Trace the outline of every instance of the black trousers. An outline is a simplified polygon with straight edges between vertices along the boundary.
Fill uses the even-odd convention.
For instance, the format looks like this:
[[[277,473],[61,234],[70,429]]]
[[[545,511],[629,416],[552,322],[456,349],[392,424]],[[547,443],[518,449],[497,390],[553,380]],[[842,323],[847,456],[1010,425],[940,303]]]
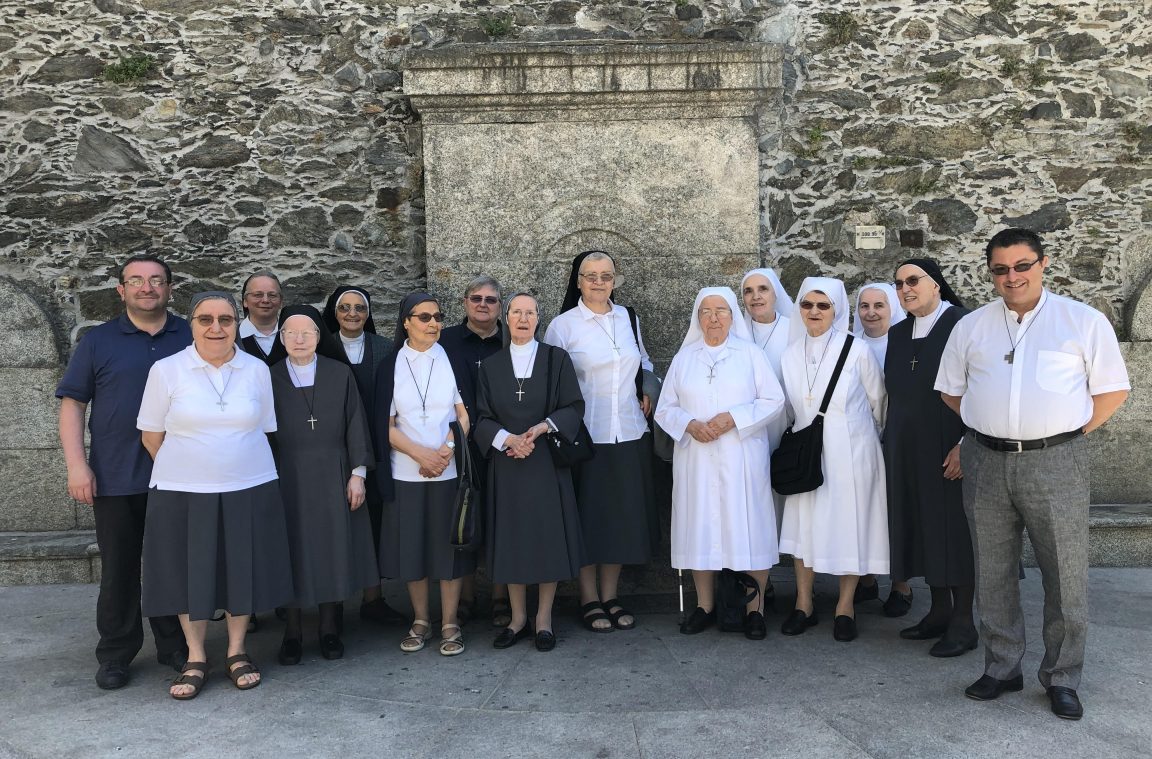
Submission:
[[[133,495],[96,497],[93,506],[97,538],[101,554],[101,580],[97,606],[97,628],[100,638],[95,652],[99,663],[117,662],[127,666],[142,649],[144,635],[141,614],[141,557],[147,505],[147,493]],[[166,656],[178,652],[186,652],[187,645],[177,616],[150,618],[158,656]]]

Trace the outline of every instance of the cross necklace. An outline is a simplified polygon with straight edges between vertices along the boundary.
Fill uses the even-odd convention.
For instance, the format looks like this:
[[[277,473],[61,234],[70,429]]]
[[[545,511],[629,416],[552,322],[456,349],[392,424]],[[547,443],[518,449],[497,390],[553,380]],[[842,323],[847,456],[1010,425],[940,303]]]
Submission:
[[[607,315],[611,324],[611,334],[603,325],[595,315],[592,320],[610,339],[612,343],[613,350],[618,354],[620,353],[621,349],[616,340],[615,335],[615,322],[612,318],[612,313],[610,310]]]
[[[712,384],[712,380],[716,378],[715,370],[717,366],[725,360],[728,356],[725,356],[714,361],[709,364],[709,373],[707,377],[709,384]]]
[[[423,393],[421,391],[410,360],[406,355],[405,359],[409,369],[416,390],[421,402],[422,413],[420,418],[423,422],[427,421],[428,417],[426,405],[430,383],[434,368],[435,358],[431,359],[431,362]]]
[[[1014,358],[1016,349],[1023,339],[1027,332],[1036,322],[1044,306],[1041,306],[1033,317],[1031,322],[1022,330],[1018,337],[1014,341],[1007,319],[1007,314],[1005,317],[1005,326],[1011,347],[1010,351],[1003,356],[1003,360],[1010,365],[1014,363]]]
[[[204,375],[218,398],[217,404],[223,414],[227,403],[224,399],[228,385],[234,371],[230,368],[228,375],[224,380],[223,389],[217,391],[216,385],[211,376],[206,372]]]
[[[809,361],[804,362],[808,392],[805,398],[806,405],[810,405],[814,399],[812,392],[828,350],[832,341],[834,335],[830,335],[824,347],[824,349],[817,364],[815,376],[810,377],[808,367]],[[805,354],[807,357],[808,337],[806,334],[805,339]]]
[[[309,413],[309,418],[305,420],[310,426],[311,430],[315,431],[315,424],[318,420],[315,419],[313,410],[315,397],[315,379],[312,385],[312,397],[310,400],[304,387],[294,369],[290,358],[286,363],[294,381],[295,386],[299,389],[304,400]]]
[[[912,346],[913,356],[910,362],[911,366],[911,371],[914,372],[918,361],[918,351],[916,347],[916,340],[915,336],[916,328],[919,324],[920,317],[914,317],[913,328],[913,337]],[[937,310],[931,322],[920,339],[924,339],[929,336],[935,324],[938,320],[944,309],[938,304]]]
[[[518,388],[516,392],[518,402],[522,402],[522,398],[525,393],[523,386],[524,382],[530,377],[539,344],[538,341],[533,348],[533,352],[525,369],[525,377],[516,376],[515,367],[513,363],[514,378],[517,382]]]

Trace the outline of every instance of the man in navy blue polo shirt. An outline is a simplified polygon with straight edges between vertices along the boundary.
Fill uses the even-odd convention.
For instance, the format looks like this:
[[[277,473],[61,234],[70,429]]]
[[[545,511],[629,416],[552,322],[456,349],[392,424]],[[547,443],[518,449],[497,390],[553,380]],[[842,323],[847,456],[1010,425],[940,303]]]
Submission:
[[[103,689],[116,689],[128,684],[130,663],[144,644],[140,605],[142,541],[152,460],[142,445],[136,419],[151,364],[180,351],[192,343],[188,322],[166,310],[171,292],[171,269],[156,256],[144,254],[130,257],[120,269],[117,290],[126,306],[124,314],[90,330],[79,342],[55,393],[61,400],[59,426],[61,442],[67,466],[69,496],[93,507],[102,573],[97,609],[98,642],[96,684]],[[188,652],[177,616],[150,619],[159,662],[180,671]],[[84,416],[89,405],[90,452],[86,459],[84,444]]]

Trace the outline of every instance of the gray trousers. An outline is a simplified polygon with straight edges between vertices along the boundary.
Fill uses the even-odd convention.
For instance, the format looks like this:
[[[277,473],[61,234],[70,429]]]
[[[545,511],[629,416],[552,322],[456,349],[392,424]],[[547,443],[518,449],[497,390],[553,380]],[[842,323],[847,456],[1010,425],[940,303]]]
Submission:
[[[961,447],[964,504],[972,535],[977,570],[977,599],[986,654],[985,673],[1002,681],[1019,675],[1025,650],[1025,625],[1019,590],[1019,568],[1023,531],[1026,527],[1042,574],[1044,593],[1043,634],[1045,653],[1038,674],[1041,685],[1078,688],[1082,670],[1087,630],[1088,513],[1090,501],[1090,466],[1087,440],[1081,437],[1051,448],[1019,453],[1001,453],[982,446],[970,434]]]

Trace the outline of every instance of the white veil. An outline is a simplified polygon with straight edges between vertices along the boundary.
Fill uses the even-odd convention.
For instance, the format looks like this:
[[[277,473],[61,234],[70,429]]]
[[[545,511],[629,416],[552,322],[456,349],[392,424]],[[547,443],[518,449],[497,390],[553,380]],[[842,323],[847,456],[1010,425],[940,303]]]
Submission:
[[[746,281],[750,276],[758,274],[767,278],[773,287],[775,294],[775,304],[774,309],[778,316],[782,316],[790,319],[794,308],[794,304],[774,270],[767,268],[758,268],[748,271],[743,277],[740,284],[741,294]],[[745,311],[744,316],[744,323],[751,329],[751,316]]]
[[[833,304],[834,317],[833,322],[833,329],[844,332],[848,332],[849,322],[848,298],[845,286],[841,280],[827,277],[807,277],[802,283],[798,291],[789,326],[789,343],[793,342],[807,334],[805,326],[803,313],[800,308],[800,303],[806,295],[814,291],[819,291],[825,294]]]
[[[862,323],[858,316],[860,299],[864,290],[873,289],[883,292],[888,301],[891,315],[889,329],[905,319],[907,315],[900,302],[899,296],[895,288],[891,283],[883,282],[874,282],[863,285],[856,293],[852,333],[858,337],[866,337]]]
[[[732,312],[733,317],[731,329],[729,334],[750,342],[752,339],[748,328],[744,321],[738,317],[740,312],[736,296],[732,289],[728,287],[707,287],[701,289],[696,296],[690,317],[690,325],[682,343],[680,352],[699,343],[703,344],[704,334],[699,322],[698,313],[702,300],[710,296],[720,296],[724,298]]]

